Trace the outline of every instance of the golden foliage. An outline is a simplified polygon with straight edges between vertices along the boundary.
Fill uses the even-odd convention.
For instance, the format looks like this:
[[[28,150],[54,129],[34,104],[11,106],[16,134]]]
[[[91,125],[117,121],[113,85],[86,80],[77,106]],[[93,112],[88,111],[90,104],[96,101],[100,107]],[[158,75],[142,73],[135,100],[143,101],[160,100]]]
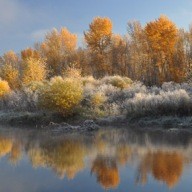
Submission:
[[[94,51],[100,52],[100,53],[106,49],[109,45],[111,40],[112,32],[112,23],[110,19],[108,18],[106,18],[96,17],[89,26],[89,31],[85,33],[84,32],[85,38],[85,40],[89,48]]]
[[[106,74],[110,74],[111,70],[111,67],[109,63],[107,62],[108,54],[110,48],[112,33],[112,23],[110,19],[108,18],[96,17],[89,26],[89,30],[88,31],[84,33],[86,43],[91,52],[90,51],[91,55],[92,63],[94,63],[93,67],[92,65],[94,75],[98,77],[102,76]]]
[[[158,73],[158,81],[161,83],[167,79],[167,80],[174,76],[177,69],[173,64],[173,55],[175,51],[176,44],[178,40],[178,30],[175,24],[171,21],[165,16],[161,16],[160,18],[147,24],[145,28],[145,32],[149,43],[149,47],[151,54],[150,56],[152,57],[154,68],[154,70],[157,65]]]
[[[20,87],[19,78],[19,59],[17,55],[16,55],[14,51],[10,51],[6,53],[2,56],[1,61],[0,73],[0,77],[4,80],[8,82],[10,87],[13,89],[16,89]]]
[[[23,61],[22,68],[22,82],[25,86],[26,85],[34,81],[38,81],[37,82],[45,80],[47,73],[47,72],[44,61],[39,59],[38,60],[34,58],[30,58],[28,59]]]
[[[0,76],[3,80],[7,81],[10,86],[11,89],[18,89],[20,87],[19,72],[17,68],[13,67],[14,66],[10,64],[7,64],[3,65],[0,69]]]
[[[178,32],[176,25],[165,16],[161,16],[161,17],[154,21],[148,23],[145,28],[146,34],[151,46],[152,50],[157,53],[158,52],[162,52],[166,54],[173,52],[177,40]]]
[[[108,77],[104,77],[102,80],[104,83],[113,85],[115,87],[122,89],[129,87],[132,83],[132,80],[130,78],[118,76],[106,76]]]
[[[65,28],[61,28],[60,32],[56,29],[52,30],[51,32],[46,35],[45,40],[42,44],[41,47],[41,51],[43,55],[46,59],[46,61],[52,75],[60,75],[63,69],[64,68],[68,66],[68,58],[76,48],[77,44],[77,35],[71,33]]]
[[[74,67],[66,67],[68,68],[64,69],[63,73],[63,77],[66,78],[79,78],[77,79],[81,78],[81,70]]]
[[[0,79],[0,98],[1,98],[10,93],[11,90],[9,86],[8,82]]]
[[[96,93],[92,95],[90,100],[91,102],[91,106],[96,107],[98,107],[102,105],[106,100],[106,96],[103,94],[99,92]]]
[[[66,115],[67,114],[71,112],[74,108],[74,107],[78,105],[82,99],[83,93],[82,83],[78,79],[70,78],[63,79],[60,77],[55,77],[51,79],[51,81],[43,86],[40,92],[40,104],[42,107],[60,112]]]
[[[10,64],[14,66],[18,64],[19,59],[15,52],[11,50],[11,51],[6,52],[3,56],[3,63],[6,64]]]
[[[31,48],[27,48],[27,49],[21,51],[21,56],[22,60],[26,60],[32,58],[36,59],[37,60],[41,59],[40,58],[40,53],[38,51]]]
[[[62,28],[60,32],[60,35],[61,41],[63,44],[65,51],[68,53],[76,49],[77,43],[77,35],[70,33],[67,28]]]

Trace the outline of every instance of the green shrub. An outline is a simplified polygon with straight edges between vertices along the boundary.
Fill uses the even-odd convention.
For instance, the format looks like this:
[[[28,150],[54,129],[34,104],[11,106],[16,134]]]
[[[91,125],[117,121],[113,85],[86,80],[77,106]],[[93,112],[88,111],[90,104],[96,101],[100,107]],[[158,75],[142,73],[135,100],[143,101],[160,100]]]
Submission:
[[[63,113],[63,115],[67,115],[73,111],[74,107],[75,107],[79,104],[82,99],[83,94],[83,90],[82,85],[80,81],[73,78],[68,78],[64,79],[60,77],[55,77],[50,80],[50,82],[44,84],[41,88],[39,96],[39,102],[40,106],[46,109],[58,112]]]

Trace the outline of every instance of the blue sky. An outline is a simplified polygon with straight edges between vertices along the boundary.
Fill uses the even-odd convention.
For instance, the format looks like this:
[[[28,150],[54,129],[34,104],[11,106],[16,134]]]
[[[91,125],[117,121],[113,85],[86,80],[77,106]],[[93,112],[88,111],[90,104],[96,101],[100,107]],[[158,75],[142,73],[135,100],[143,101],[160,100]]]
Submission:
[[[18,52],[22,49],[32,46],[34,43],[43,39],[45,33],[53,28],[67,27],[72,32],[77,33],[80,38],[82,37],[83,31],[87,30],[89,24],[95,16],[105,16],[110,18],[113,22],[113,33],[126,34],[126,25],[129,20],[139,20],[144,24],[147,22],[159,17],[159,15],[164,14],[176,23],[178,27],[182,27],[187,29],[192,22],[192,0],[0,0],[0,54],[12,49]]]

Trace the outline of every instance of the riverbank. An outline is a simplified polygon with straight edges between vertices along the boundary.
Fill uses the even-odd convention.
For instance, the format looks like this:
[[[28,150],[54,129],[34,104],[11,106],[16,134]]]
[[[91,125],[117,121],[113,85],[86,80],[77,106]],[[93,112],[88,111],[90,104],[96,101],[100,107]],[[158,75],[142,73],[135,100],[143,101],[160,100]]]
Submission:
[[[154,128],[159,127],[164,129],[169,128],[192,128],[192,117],[190,116],[183,117],[173,116],[161,116],[141,117],[129,118],[125,116],[114,116],[102,118],[86,119],[85,117],[75,116],[66,118],[58,114],[54,113],[40,113],[20,112],[16,113],[12,112],[0,112],[0,125],[8,125],[18,127],[30,127],[38,129],[56,129],[58,128],[63,131],[79,131],[86,130],[91,131],[111,126],[113,127],[142,128],[149,128],[147,127]]]

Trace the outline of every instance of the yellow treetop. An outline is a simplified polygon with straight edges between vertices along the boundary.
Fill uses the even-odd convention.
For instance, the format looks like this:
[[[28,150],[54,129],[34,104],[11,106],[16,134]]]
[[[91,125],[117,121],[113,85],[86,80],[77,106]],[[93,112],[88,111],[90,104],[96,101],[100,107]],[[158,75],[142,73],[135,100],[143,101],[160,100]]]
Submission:
[[[85,33],[84,32],[85,38],[85,40],[88,46],[91,50],[96,51],[102,52],[110,44],[112,33],[112,21],[108,18],[106,18],[96,17],[89,26],[89,31]]]
[[[178,34],[178,30],[176,26],[168,17],[164,16],[160,16],[157,20],[150,22],[146,25],[145,30],[146,34],[150,44],[152,51],[159,52],[161,51],[165,53],[165,54],[168,53],[173,52],[177,40]]]

